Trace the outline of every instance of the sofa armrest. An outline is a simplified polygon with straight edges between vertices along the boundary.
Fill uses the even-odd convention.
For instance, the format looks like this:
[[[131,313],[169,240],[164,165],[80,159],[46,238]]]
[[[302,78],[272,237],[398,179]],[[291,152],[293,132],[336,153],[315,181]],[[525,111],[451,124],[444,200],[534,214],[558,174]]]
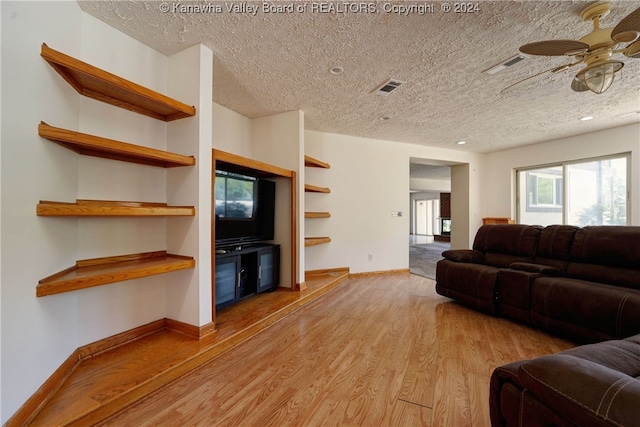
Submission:
[[[577,425],[613,425],[628,426],[635,425],[640,419],[640,380],[617,370],[572,354],[558,354],[541,357],[524,363],[519,367],[518,377],[523,387],[530,390],[544,404]]]
[[[449,261],[467,263],[484,264],[485,262],[484,254],[480,251],[467,249],[457,249],[455,250],[447,250],[442,253],[442,256]]]
[[[555,267],[545,265],[521,262],[515,262],[508,265],[512,269],[532,273],[544,274],[545,275],[556,276],[560,275],[560,270]]]

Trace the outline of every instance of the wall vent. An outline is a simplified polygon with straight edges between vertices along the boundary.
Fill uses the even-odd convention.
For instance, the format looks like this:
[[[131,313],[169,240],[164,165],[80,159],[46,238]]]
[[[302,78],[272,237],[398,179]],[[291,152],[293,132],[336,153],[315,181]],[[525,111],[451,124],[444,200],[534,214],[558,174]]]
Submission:
[[[504,70],[507,68],[512,66],[522,61],[528,57],[527,55],[520,53],[484,71],[484,73],[490,74],[492,75]]]
[[[382,96],[387,96],[392,92],[402,85],[404,82],[399,81],[397,80],[391,79],[386,82],[380,86],[376,88],[373,92],[374,94]]]

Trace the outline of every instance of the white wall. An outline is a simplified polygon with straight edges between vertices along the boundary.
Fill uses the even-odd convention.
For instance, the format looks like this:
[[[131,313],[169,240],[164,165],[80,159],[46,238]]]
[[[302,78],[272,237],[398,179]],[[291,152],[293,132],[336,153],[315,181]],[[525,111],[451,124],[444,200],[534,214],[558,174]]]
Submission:
[[[252,153],[254,159],[297,172],[297,196],[298,216],[296,224],[297,236],[297,253],[298,275],[296,279],[297,283],[302,283],[304,279],[305,254],[304,249],[304,206],[305,194],[303,189],[304,183],[304,114],[300,111],[293,111],[255,119],[252,125],[253,132]],[[278,180],[276,190],[276,231],[275,240],[281,244],[281,286],[290,287],[294,285],[291,281],[289,273],[292,269],[291,250],[291,215],[287,212],[291,205],[290,186],[282,180]]]
[[[193,256],[196,261],[195,269],[182,270],[167,275],[166,279],[171,281],[167,288],[166,317],[193,325],[204,326],[212,321],[211,232],[212,159],[210,142],[213,137],[212,121],[213,109],[212,93],[213,59],[212,51],[202,45],[195,45],[169,57],[169,69],[167,94],[196,107],[197,115],[193,117],[170,122],[168,126],[168,137],[167,148],[171,151],[196,156],[196,166],[186,168],[172,168],[167,171],[167,203],[174,205],[196,206],[196,217],[176,217],[167,219],[167,237],[166,246],[168,252]]]
[[[197,45],[191,51],[165,57],[81,11],[76,2],[2,2],[2,52],[1,201],[3,208],[1,222],[1,363],[1,422],[5,422],[78,347],[167,316],[199,326],[211,320],[210,235],[212,76],[212,53]],[[45,41],[50,47],[155,90],[196,105],[198,116],[169,124],[80,96],[40,56],[40,44]],[[195,257],[199,268],[39,298],[34,293],[39,280],[73,265],[79,259],[137,253],[165,249]],[[171,170],[79,155],[38,136],[36,127],[41,120],[51,125],[137,144],[197,156],[197,167]],[[73,201],[78,198],[144,201],[196,205],[196,218],[60,218],[35,216],[38,200]]]
[[[507,217],[515,218],[515,168],[543,165],[556,162],[577,160],[619,153],[631,152],[631,225],[640,225],[640,123],[625,126],[578,136],[503,151],[487,155],[487,176],[482,186],[486,209],[484,216]]]
[[[216,149],[228,152],[245,157],[251,158],[252,154],[252,143],[253,139],[252,120],[218,104],[213,103],[213,130],[212,147]]]
[[[76,198],[78,175],[78,155],[39,137],[36,126],[42,120],[57,126],[77,129],[79,125],[79,100],[77,95],[39,55],[42,42],[73,55],[80,55],[81,12],[76,3],[30,2],[1,2],[2,14],[2,81],[1,168],[2,182],[1,195],[3,208],[1,221],[2,287],[1,316],[2,361],[1,422],[5,422],[17,409],[71,353],[77,346],[77,296],[66,297],[54,296],[44,299],[35,298],[35,289],[39,280],[73,263],[76,259],[77,229],[75,220],[36,217],[35,210],[39,199],[72,200]]]
[[[98,340],[155,320],[165,317],[165,276],[153,276],[84,290],[69,294],[62,294],[59,298],[77,298],[78,316],[78,346]],[[81,13],[80,54],[77,58],[139,84],[166,93],[167,58],[155,51],[108,26],[90,15]],[[105,200],[120,200],[166,202],[166,169],[73,154],[77,157],[78,167],[77,198]],[[163,250],[166,246],[166,220],[162,218],[77,218],[77,259],[85,259]],[[166,150],[166,123],[158,120],[79,95],[67,84],[66,91],[80,102],[79,131],[144,146]],[[73,201],[76,197],[61,200],[59,195],[52,195],[52,200]],[[42,222],[48,227],[50,218],[43,218]],[[63,47],[49,46],[64,52]],[[66,267],[59,264],[58,271]],[[54,121],[50,125],[59,126]]]
[[[414,178],[410,178],[410,190],[415,191],[430,192],[451,192],[451,184],[450,180],[438,180],[434,179]]]
[[[476,179],[483,167],[484,155],[393,142],[311,131],[305,131],[305,149],[307,154],[331,164],[331,169],[313,171],[307,167],[307,182],[329,187],[331,194],[306,195],[306,209],[313,211],[330,211],[331,219],[306,219],[306,235],[330,236],[332,243],[307,247],[305,269],[310,270],[337,267],[349,267],[354,273],[408,268],[408,239],[410,228],[409,164],[412,157],[446,161],[469,166],[470,174],[468,179]],[[456,225],[461,246],[472,240],[481,221],[482,208],[480,199],[470,198],[467,191],[458,191],[458,196],[464,199],[457,204],[465,206],[465,212],[458,213],[458,221],[466,221],[466,224]],[[403,217],[392,217],[393,211],[402,211]],[[454,190],[452,186],[452,205],[456,205]],[[473,229],[473,235],[463,233]]]

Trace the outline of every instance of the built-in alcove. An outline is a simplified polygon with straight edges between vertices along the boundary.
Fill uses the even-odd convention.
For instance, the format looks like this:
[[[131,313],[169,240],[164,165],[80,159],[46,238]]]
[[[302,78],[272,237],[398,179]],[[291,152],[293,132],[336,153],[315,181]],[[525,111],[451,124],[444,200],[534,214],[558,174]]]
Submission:
[[[281,287],[289,287],[293,290],[300,290],[296,279],[298,275],[297,268],[297,215],[296,172],[273,165],[215,149],[212,152],[212,167],[214,180],[216,170],[223,170],[235,174],[264,179],[273,180],[276,184],[276,210],[278,217],[275,222],[276,232],[273,244],[280,245],[280,253],[281,267],[280,276],[282,280]],[[222,250],[228,251],[228,247],[222,248],[216,248],[216,230],[215,223],[211,226],[212,232],[211,240],[212,250],[212,297],[213,319],[215,323],[216,291],[215,281],[216,275],[216,252],[221,251],[220,255],[228,256],[228,252],[222,253]],[[215,185],[213,185],[212,206],[215,206]],[[280,219],[289,217],[288,224]],[[243,254],[243,248],[238,248],[238,254]],[[288,197],[283,196],[288,192]],[[215,221],[215,215],[211,218]]]

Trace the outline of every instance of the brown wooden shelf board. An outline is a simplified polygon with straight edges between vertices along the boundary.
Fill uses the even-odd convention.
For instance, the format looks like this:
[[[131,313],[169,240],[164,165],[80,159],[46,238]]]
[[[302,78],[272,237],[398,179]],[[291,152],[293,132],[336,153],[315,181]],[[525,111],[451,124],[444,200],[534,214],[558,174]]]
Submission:
[[[305,218],[330,218],[331,216],[332,215],[328,212],[305,212]]]
[[[328,237],[305,237],[305,247],[317,245],[331,242],[331,239]]]
[[[112,105],[165,121],[170,121],[193,116],[197,113],[195,107],[183,103],[79,60],[50,48],[44,42],[41,48],[41,56],[80,94]]]
[[[223,169],[227,171],[237,173],[260,177],[292,177],[294,172],[277,166],[262,162],[219,150],[213,149],[212,151],[214,167]]]
[[[305,184],[305,192],[311,192],[326,193],[330,193],[330,189],[329,188],[316,186],[315,185]]]
[[[121,217],[144,216],[195,216],[195,208],[192,206],[170,206],[165,203],[157,203],[137,202],[115,201],[91,200],[78,199],[75,203],[52,201],[41,201],[37,206],[36,212],[38,216],[98,216],[103,217],[116,216]]]
[[[314,158],[306,155],[304,157],[306,167],[313,167],[329,169],[331,165],[327,163]]]
[[[195,260],[191,257],[179,255],[168,254],[164,251],[142,253],[110,257],[81,260],[77,261],[75,266],[71,267],[39,281],[35,293],[39,297],[66,292],[143,277],[195,267]]]
[[[192,166],[196,163],[194,156],[188,156],[123,142],[51,126],[41,121],[38,127],[39,135],[79,154],[148,165],[166,168],[184,166]]]

